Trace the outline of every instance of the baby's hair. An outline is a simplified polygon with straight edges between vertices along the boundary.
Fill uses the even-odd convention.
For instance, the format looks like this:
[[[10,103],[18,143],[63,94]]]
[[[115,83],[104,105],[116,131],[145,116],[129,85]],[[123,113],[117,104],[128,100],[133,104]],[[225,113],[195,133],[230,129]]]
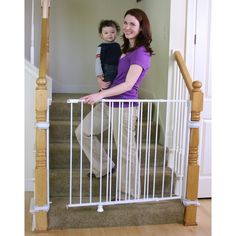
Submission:
[[[99,25],[98,30],[99,34],[100,34],[102,33],[102,29],[105,27],[112,27],[116,28],[117,33],[121,32],[120,31],[120,27],[118,23],[112,20],[102,20]]]

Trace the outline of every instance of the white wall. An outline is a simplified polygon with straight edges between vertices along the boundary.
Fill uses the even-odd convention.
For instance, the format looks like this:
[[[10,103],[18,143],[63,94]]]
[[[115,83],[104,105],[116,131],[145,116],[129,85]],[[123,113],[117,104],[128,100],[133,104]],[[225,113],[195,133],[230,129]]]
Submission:
[[[186,37],[186,29],[185,25],[187,24],[186,13],[187,15],[187,1],[193,1],[191,0],[171,0],[170,17],[170,23],[169,50],[169,70],[168,75],[169,79],[168,84],[169,96],[172,84],[172,69],[173,69],[172,65],[172,61],[173,59],[171,53],[172,50],[179,50],[181,53],[183,57],[185,57]]]
[[[29,62],[30,60],[30,50],[31,40],[30,42],[31,38],[31,14],[32,0],[25,0],[25,33],[24,31],[25,35],[24,34],[25,42],[25,57]]]
[[[35,151],[35,110],[34,106],[35,100],[35,88],[37,75],[36,71],[31,68],[29,64],[26,61],[25,66],[25,191],[33,191],[34,183],[34,176],[35,158],[35,154],[34,149]]]

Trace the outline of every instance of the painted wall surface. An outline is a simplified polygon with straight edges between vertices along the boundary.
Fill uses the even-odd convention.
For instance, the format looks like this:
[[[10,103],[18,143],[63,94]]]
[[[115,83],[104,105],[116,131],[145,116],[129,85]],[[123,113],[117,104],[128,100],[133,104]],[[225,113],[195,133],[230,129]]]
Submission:
[[[191,4],[192,0],[171,0],[170,15],[170,26],[169,33],[170,31],[169,42],[169,60],[168,67],[169,65],[168,74],[168,98],[170,98],[172,93],[171,90],[173,83],[173,60],[172,51],[176,50],[180,51],[184,59],[186,58],[186,40],[187,36],[186,27],[191,16],[187,16],[187,4]],[[191,3],[186,3],[189,2]]]
[[[35,91],[37,75],[37,71],[35,70],[26,62],[25,67],[25,115],[25,128],[25,191],[33,191],[34,187],[34,179],[35,157],[35,137],[36,133],[35,126],[35,106],[34,108],[35,100]]]
[[[31,14],[32,0],[25,0],[25,27],[24,25],[25,29],[24,35],[25,41],[25,60],[26,58],[29,62],[30,60],[30,53],[31,37]]]
[[[186,51],[186,26],[188,23],[189,17],[187,20],[187,4],[193,0],[171,0],[170,13],[169,45],[168,58],[169,56],[168,71],[168,84],[167,88],[168,92],[167,98],[169,99],[173,99],[173,94],[176,89],[174,86],[176,78],[176,72],[174,69],[174,59],[172,53],[177,50],[180,51],[184,59],[185,59]],[[168,129],[166,137],[168,145],[171,144],[172,137],[172,133],[174,129],[173,123],[170,119],[170,123],[166,125],[168,125],[169,129]],[[186,95],[187,93],[187,88],[186,90]],[[173,115],[172,113],[170,116]]]

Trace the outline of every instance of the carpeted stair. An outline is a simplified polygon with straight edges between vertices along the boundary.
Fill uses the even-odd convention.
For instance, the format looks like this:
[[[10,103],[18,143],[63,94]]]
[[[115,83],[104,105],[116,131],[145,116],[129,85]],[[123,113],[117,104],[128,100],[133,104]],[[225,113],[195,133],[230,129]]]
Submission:
[[[182,223],[183,219],[184,209],[180,200],[176,200],[144,203],[138,203],[118,205],[104,206],[104,213],[97,213],[97,206],[87,207],[71,208],[67,209],[66,206],[69,202],[69,161],[70,146],[69,142],[70,138],[70,106],[66,101],[70,98],[80,98],[82,94],[61,94],[57,93],[53,94],[52,103],[50,110],[50,178],[50,200],[52,203],[48,215],[50,229],[57,228],[73,228],[94,227],[117,226],[172,223]],[[80,148],[73,133],[73,201],[78,202],[79,192],[79,164]],[[155,187],[155,196],[160,196],[161,192],[164,156],[164,148],[158,144],[157,155],[157,165]],[[89,171],[89,163],[87,158],[83,158],[83,169],[82,173],[83,183],[83,200],[89,197],[89,178],[86,176]],[[166,150],[165,175],[165,181],[164,196],[169,196],[171,191],[171,178],[173,178],[172,170],[166,166],[168,157],[168,150]],[[150,175],[149,186],[152,186],[153,180],[154,144],[153,141],[150,146]],[[93,182],[93,200],[99,197],[99,180],[94,179]],[[80,113],[75,104],[73,131],[80,121]],[[147,123],[143,116],[143,140],[145,140]],[[144,176],[144,169],[145,161],[143,157],[141,161],[141,176]],[[84,105],[84,116],[89,110],[89,105]],[[142,156],[145,156],[145,141],[143,141]],[[115,181],[116,175],[112,175],[112,186],[115,186]],[[104,140],[107,140],[107,132],[104,132]],[[116,153],[116,148],[114,144],[112,153]],[[155,137],[153,131],[151,137],[152,142]],[[151,123],[152,129],[155,130],[155,124]],[[150,187],[149,194],[152,195],[152,187]],[[114,155],[113,160],[116,164],[116,155]],[[106,181],[106,178],[103,178],[103,185]],[[143,188],[143,180],[141,180],[141,185]],[[112,192],[114,195],[114,188]]]

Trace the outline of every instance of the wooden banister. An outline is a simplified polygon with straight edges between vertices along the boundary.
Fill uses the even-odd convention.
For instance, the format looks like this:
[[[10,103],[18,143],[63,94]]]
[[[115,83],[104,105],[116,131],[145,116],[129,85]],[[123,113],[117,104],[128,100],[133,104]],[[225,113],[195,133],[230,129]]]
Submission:
[[[196,218],[197,211],[197,207],[196,203],[198,196],[199,170],[198,159],[199,135],[199,128],[200,114],[203,109],[203,94],[201,90],[202,85],[200,81],[195,81],[193,82],[180,52],[176,51],[174,54],[175,58],[180,70],[187,88],[190,95],[191,102],[191,121],[196,122],[194,126],[190,127],[189,153],[188,159],[187,178],[186,195],[186,199],[193,203],[185,207],[184,224],[187,226],[197,225]]]
[[[174,54],[175,58],[180,70],[184,80],[186,86],[190,95],[190,99],[192,96],[192,92],[193,88],[192,84],[192,80],[185,63],[183,58],[180,52],[179,51],[175,51]]]
[[[36,123],[42,122],[46,122],[47,114],[47,100],[48,96],[46,74],[47,76],[48,65],[48,60],[48,24],[49,26],[47,14],[45,17],[45,12],[48,13],[49,7],[49,0],[42,0],[42,13],[41,36],[40,56],[39,71],[39,76],[36,82],[35,106],[36,114]],[[46,137],[46,129],[36,127],[36,155],[35,178],[35,206],[44,208],[47,204],[47,179],[46,156],[46,150],[47,146]],[[43,210],[35,212],[36,227],[36,231],[43,231],[47,230],[48,225],[47,220],[47,210]]]

